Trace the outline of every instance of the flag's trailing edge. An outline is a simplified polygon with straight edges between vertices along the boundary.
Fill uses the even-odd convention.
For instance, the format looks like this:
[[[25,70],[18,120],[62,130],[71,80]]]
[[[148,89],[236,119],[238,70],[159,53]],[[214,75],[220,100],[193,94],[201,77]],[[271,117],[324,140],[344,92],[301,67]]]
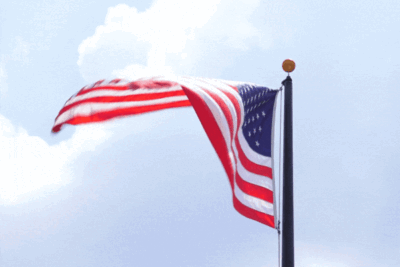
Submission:
[[[52,131],[57,133],[65,123],[74,125],[86,123],[103,121],[119,117],[143,113],[170,108],[192,106],[200,120],[228,176],[233,195],[233,205],[238,212],[247,217],[275,228],[272,170],[272,132],[275,100],[278,91],[253,84],[210,79],[185,77],[172,78],[157,77],[129,82],[118,79],[107,82],[103,80],[83,88],[66,102],[56,118]]]

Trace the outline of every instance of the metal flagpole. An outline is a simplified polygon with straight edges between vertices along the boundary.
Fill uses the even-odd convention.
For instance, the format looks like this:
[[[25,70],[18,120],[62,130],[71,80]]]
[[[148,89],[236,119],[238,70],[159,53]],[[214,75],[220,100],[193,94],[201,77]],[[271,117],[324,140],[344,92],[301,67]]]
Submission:
[[[289,73],[293,71],[295,67],[294,61],[288,59],[283,62],[282,68],[288,73],[287,77],[282,83],[284,86],[284,132],[283,155],[283,187],[282,196],[283,200],[282,215],[282,267],[294,267],[294,239],[293,194],[293,129],[292,125],[293,111],[292,88],[292,80]]]

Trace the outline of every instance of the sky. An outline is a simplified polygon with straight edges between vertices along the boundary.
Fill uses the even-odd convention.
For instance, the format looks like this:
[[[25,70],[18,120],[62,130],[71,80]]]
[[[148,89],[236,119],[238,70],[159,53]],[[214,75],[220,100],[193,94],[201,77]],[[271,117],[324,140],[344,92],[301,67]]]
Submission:
[[[400,25],[400,2],[396,0],[378,1],[323,1],[319,0],[277,1],[243,0],[198,1],[176,0],[141,1],[46,0],[1,2],[0,15],[0,267],[23,266],[228,266],[278,266],[277,231],[242,216],[233,209],[228,179],[192,108],[180,108],[120,119],[105,123],[66,127],[56,136],[50,132],[54,119],[67,99],[85,85],[99,80],[119,77],[133,80],[145,76],[173,74],[252,82],[277,89],[286,76],[281,67],[284,58],[293,58],[297,69],[292,73],[294,108],[294,186],[295,258],[296,266],[326,266],[345,267],[368,266],[400,266],[400,145],[399,100],[400,68],[400,36],[397,32]]]

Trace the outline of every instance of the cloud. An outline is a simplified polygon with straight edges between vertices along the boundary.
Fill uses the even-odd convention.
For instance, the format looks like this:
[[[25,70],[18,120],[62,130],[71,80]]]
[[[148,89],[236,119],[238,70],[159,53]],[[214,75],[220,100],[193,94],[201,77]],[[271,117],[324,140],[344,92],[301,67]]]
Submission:
[[[150,77],[160,75],[166,76],[173,75],[173,69],[167,66],[163,67],[159,67],[155,66],[151,67],[138,64],[131,64],[124,68],[125,69],[120,69],[112,71],[113,76],[125,79],[134,80],[145,77]]]
[[[7,78],[8,78],[7,72],[6,69],[6,63],[10,61],[18,61],[24,63],[22,64],[27,64],[29,60],[28,55],[29,54],[31,45],[28,42],[24,41],[22,37],[18,36],[16,37],[15,38],[15,43],[13,47],[12,53],[8,54],[3,54],[1,55],[0,64],[0,97],[5,97],[8,90]]]
[[[15,39],[15,46],[13,50],[11,55],[11,59],[17,61],[21,61],[25,63],[28,61],[28,55],[30,52],[31,45],[28,42],[24,41],[22,37],[18,36]]]
[[[0,168],[2,172],[0,183],[0,201],[2,205],[12,205],[27,200],[45,195],[71,182],[73,177],[70,165],[82,152],[89,151],[93,151],[101,143],[111,136],[111,132],[106,130],[106,126],[100,125],[90,125],[83,127],[79,127],[70,139],[55,145],[50,146],[42,138],[35,136],[30,136],[22,127],[16,127],[4,116],[0,115],[0,146],[3,150],[0,154]]]
[[[3,57],[0,62],[0,96],[3,97],[6,93],[8,90],[8,86],[6,81],[7,79],[7,74],[5,68],[5,61]]]
[[[377,266],[381,264],[381,266],[389,266],[385,260],[380,260],[373,257],[371,253],[364,253],[357,245],[346,243],[336,243],[332,242],[328,243],[324,242],[313,243],[297,242],[296,245],[296,266],[303,267],[309,266],[314,267],[320,266],[333,267],[344,267],[367,266]]]
[[[112,78],[116,76],[124,76],[124,78],[133,78],[163,74],[195,72],[200,67],[206,68],[211,66],[210,60],[216,63],[224,60],[215,60],[216,56],[223,54],[227,51],[244,51],[254,44],[262,48],[269,48],[268,36],[249,21],[260,4],[260,0],[246,1],[239,0],[231,1],[220,0],[196,1],[175,0],[171,1],[159,0],[144,12],[139,12],[136,8],[122,4],[109,8],[103,25],[98,26],[94,34],[83,41],[78,48],[79,56],[78,63],[81,73],[86,80],[91,81],[104,78]]]

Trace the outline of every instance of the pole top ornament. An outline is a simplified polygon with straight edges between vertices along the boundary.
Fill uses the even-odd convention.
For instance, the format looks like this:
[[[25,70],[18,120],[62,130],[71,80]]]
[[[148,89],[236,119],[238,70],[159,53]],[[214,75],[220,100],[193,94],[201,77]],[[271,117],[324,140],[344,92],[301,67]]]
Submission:
[[[284,71],[289,73],[293,71],[295,68],[295,63],[294,61],[290,59],[287,59],[283,61],[282,66],[282,67]]]

